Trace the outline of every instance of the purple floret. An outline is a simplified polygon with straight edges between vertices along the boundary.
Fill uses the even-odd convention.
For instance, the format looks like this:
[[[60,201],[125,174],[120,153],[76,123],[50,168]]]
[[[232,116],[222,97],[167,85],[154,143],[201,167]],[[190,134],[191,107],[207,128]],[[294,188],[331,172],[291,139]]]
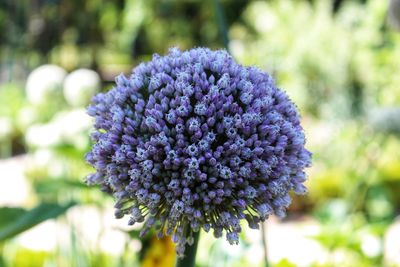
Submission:
[[[291,202],[290,191],[300,194],[307,192],[303,184],[306,179],[304,169],[310,165],[311,153],[305,149],[305,139],[296,107],[282,90],[277,88],[271,76],[254,67],[245,67],[236,63],[226,51],[213,51],[206,48],[197,48],[185,52],[173,47],[166,56],[154,55],[152,61],[138,65],[129,77],[121,75],[116,78],[116,86],[108,92],[95,95],[87,112],[95,119],[92,150],[85,156],[87,160],[97,171],[87,177],[87,183],[100,185],[102,190],[115,196],[116,217],[130,216],[129,224],[145,221],[143,233],[153,226],[161,236],[165,233],[172,236],[180,256],[184,253],[185,244],[191,242],[193,234],[202,228],[208,231],[212,229],[216,237],[221,237],[224,232],[230,244],[238,244],[238,235],[241,231],[240,222],[245,219],[252,228],[259,228],[259,224],[273,214],[284,216],[286,209]]]

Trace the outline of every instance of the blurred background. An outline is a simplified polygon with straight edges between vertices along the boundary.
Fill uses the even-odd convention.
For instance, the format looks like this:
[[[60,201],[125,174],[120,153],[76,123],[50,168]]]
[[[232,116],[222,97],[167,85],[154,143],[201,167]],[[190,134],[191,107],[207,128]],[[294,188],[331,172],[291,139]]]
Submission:
[[[309,149],[314,154],[313,167],[309,169],[308,195],[296,197],[285,220],[271,218],[266,225],[267,249],[271,267],[311,266],[316,267],[345,266],[400,266],[400,106],[400,0],[280,0],[258,1],[210,0],[201,1],[145,0],[0,0],[0,266],[20,267],[53,266],[69,267],[104,266],[173,266],[175,259],[174,245],[167,239],[158,240],[151,234],[139,240],[137,228],[128,228],[126,220],[114,220],[111,197],[83,184],[84,177],[92,171],[82,158],[90,147],[89,134],[92,121],[85,113],[85,108],[94,93],[111,89],[115,76],[122,72],[127,73],[139,62],[149,60],[153,53],[165,54],[171,45],[186,49],[198,46],[227,49],[243,65],[255,65],[274,75],[279,86],[285,90],[298,106],[302,116]],[[245,228],[239,246],[231,246],[223,239],[215,240],[211,234],[202,233],[197,260],[197,266],[265,266],[261,232]]]

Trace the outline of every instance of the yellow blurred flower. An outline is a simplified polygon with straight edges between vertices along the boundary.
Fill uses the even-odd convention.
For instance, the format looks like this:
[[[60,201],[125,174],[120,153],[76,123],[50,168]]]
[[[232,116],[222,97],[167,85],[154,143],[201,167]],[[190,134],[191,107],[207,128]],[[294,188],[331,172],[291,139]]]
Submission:
[[[142,262],[142,267],[165,267],[174,266],[176,258],[175,248],[174,244],[169,237],[164,237],[159,239],[155,236],[153,236],[149,247]]]

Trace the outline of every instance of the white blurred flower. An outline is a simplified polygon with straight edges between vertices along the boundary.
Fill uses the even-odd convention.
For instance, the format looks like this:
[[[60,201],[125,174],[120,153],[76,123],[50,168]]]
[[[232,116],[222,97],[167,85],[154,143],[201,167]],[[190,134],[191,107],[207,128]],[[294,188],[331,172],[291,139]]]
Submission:
[[[82,108],[70,111],[61,112],[55,116],[51,123],[59,132],[62,142],[74,145],[74,146],[79,148],[83,148],[87,145],[88,139],[88,133],[92,126],[92,121],[91,116],[87,115],[86,110]]]
[[[66,78],[64,84],[64,89],[63,91],[65,99],[69,105],[77,107],[81,107],[85,106],[89,103],[91,98],[100,88],[100,83],[101,83],[99,75],[95,71],[88,69],[78,69],[69,74]]]
[[[103,223],[101,215],[101,211],[97,207],[86,205],[88,206],[75,206],[68,210],[67,214],[67,218],[68,224],[74,227],[80,236],[80,238],[85,247],[96,248],[96,246],[104,229]]]
[[[371,234],[367,234],[363,236],[362,235],[361,245],[361,249],[364,254],[368,257],[375,257],[380,256],[378,255],[382,253],[382,247],[381,240],[376,236]]]
[[[62,85],[65,78],[67,74],[65,70],[58,66],[54,65],[42,65],[31,72],[27,80],[26,87],[27,98],[30,103],[37,105],[45,103],[47,101],[51,101],[51,97],[54,96],[57,91],[62,89]]]
[[[90,129],[92,125],[92,119],[88,114],[87,116],[86,110],[82,108],[83,109],[76,109],[71,111],[67,111],[57,114],[52,123],[58,126],[62,129],[62,136],[69,138],[73,138],[77,134],[83,131]]]
[[[65,166],[65,162],[50,148],[38,148],[33,152],[29,154],[29,159],[27,163],[26,168],[27,173],[35,173],[39,171],[41,175],[48,177],[60,177],[65,174],[68,170]]]
[[[122,231],[116,230],[105,230],[99,243],[101,250],[108,253],[115,255],[115,256],[120,255],[123,253],[125,244],[127,239],[126,238],[126,233],[125,235]]]
[[[277,16],[273,11],[273,10],[269,8],[268,4],[265,2],[255,2],[253,7],[254,9],[253,11],[255,16],[254,25],[257,31],[260,32],[267,32],[271,30],[275,27],[276,27],[277,21],[278,20]],[[262,15],[260,15],[259,10],[263,10]]]
[[[17,127],[18,127],[25,130],[26,129],[37,121],[39,116],[38,115],[37,109],[31,106],[23,106],[19,111],[16,119]]]
[[[49,123],[34,125],[28,128],[25,136],[26,142],[30,147],[49,147],[64,144],[71,144],[78,148],[84,148],[88,142],[88,134],[90,127],[91,129],[92,122],[91,118],[87,115],[85,110],[83,108],[70,111],[59,112]]]
[[[40,168],[44,168],[51,164],[55,156],[52,150],[45,148],[41,148],[32,153],[32,157],[28,165],[28,170],[30,166],[31,165]]]
[[[60,143],[61,141],[61,133],[59,129],[49,122],[48,124],[39,124],[33,125],[27,129],[25,136],[25,140],[27,145],[34,148],[39,147],[48,147],[56,145]]]
[[[3,140],[9,138],[13,131],[13,127],[11,119],[7,117],[0,117],[0,140]]]
[[[24,173],[25,167],[29,160],[26,155],[22,155],[6,159],[2,159],[0,162],[1,177],[0,180],[0,206],[22,206],[27,204],[31,199],[32,193],[31,184],[28,182]]]
[[[400,237],[399,239],[400,233],[400,218],[397,218],[397,219],[394,224],[391,225],[387,230],[384,240],[384,255],[385,263],[389,266],[396,266],[400,265]]]
[[[232,54],[236,55],[238,57],[243,57],[243,56],[245,53],[245,46],[241,40],[231,40],[229,44],[229,48],[232,52]]]
[[[67,213],[67,219],[70,225],[73,225],[80,237],[81,242],[87,247],[92,248],[99,248],[103,251],[115,255],[120,255],[123,253],[127,235],[117,227],[117,224],[121,224],[113,217],[114,211],[110,210],[103,211],[94,206],[77,206],[70,209]]]
[[[55,220],[49,220],[44,222],[25,232],[18,236],[17,241],[21,246],[35,251],[52,251],[56,248],[57,244],[57,238],[58,232],[57,225]]]

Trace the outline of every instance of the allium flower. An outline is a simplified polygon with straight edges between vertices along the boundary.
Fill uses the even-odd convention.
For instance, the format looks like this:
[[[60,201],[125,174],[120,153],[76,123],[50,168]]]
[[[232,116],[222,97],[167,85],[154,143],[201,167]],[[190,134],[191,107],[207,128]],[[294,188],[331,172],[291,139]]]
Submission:
[[[108,92],[96,95],[87,113],[95,118],[95,132],[91,135],[95,145],[85,158],[97,171],[87,177],[87,183],[101,185],[102,189],[115,197],[116,217],[130,216],[129,223],[144,222],[143,234],[153,227],[158,230],[159,236],[170,235],[177,244],[177,255],[183,255],[185,244],[193,242],[193,234],[202,228],[207,232],[212,229],[215,237],[221,237],[224,232],[229,243],[236,244],[239,240],[238,235],[241,231],[240,221],[246,220],[251,228],[256,228],[273,213],[282,217],[291,201],[289,194],[291,190],[300,195],[306,191],[303,182],[307,179],[303,169],[310,165],[310,154],[304,147],[305,139],[296,108],[283,91],[276,87],[271,76],[254,67],[244,67],[236,63],[227,52],[198,48],[182,52],[174,47],[165,57],[154,55],[152,61],[138,65],[129,78],[121,75],[116,78],[116,86]]]

